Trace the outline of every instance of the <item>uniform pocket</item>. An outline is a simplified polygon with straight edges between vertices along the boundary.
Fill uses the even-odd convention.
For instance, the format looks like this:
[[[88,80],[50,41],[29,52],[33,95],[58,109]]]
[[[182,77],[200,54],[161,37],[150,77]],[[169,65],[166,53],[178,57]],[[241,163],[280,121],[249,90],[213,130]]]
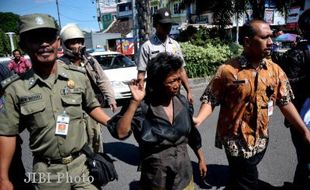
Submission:
[[[62,96],[61,99],[62,103],[66,112],[70,117],[70,118],[81,117],[83,116],[82,103],[82,94],[68,94],[70,95]]]
[[[30,122],[30,126],[37,127],[42,127],[46,126],[48,122],[46,118],[45,116],[44,118],[44,112],[46,107],[45,102],[41,101],[37,101],[35,102],[31,102],[21,105],[21,114],[27,119],[24,121]]]

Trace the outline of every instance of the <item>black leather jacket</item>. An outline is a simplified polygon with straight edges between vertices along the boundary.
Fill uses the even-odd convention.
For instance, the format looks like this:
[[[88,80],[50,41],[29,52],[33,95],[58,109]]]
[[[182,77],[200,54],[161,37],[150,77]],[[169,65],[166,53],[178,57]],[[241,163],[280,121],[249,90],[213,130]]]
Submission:
[[[191,148],[195,151],[201,148],[201,138],[200,134],[196,128],[193,124],[192,118],[193,112],[193,107],[186,99],[183,95],[178,95],[173,98],[174,106],[174,117],[173,124],[170,123],[162,107],[161,106],[155,107],[142,102],[140,106],[137,110],[132,121],[132,131],[139,145],[141,155],[142,159],[147,156],[151,154],[173,146],[176,146],[184,143],[189,144]],[[117,122],[127,109],[127,106],[123,106],[122,110],[109,121],[107,126],[112,136],[119,139],[116,130],[116,126]]]

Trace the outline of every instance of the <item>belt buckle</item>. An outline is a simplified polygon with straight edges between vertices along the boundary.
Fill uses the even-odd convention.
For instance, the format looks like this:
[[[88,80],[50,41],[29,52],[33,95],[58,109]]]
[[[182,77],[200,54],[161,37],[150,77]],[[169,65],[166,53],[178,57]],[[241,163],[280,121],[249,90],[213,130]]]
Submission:
[[[70,154],[70,156],[62,158],[62,164],[68,164],[72,162],[73,160],[73,158]]]

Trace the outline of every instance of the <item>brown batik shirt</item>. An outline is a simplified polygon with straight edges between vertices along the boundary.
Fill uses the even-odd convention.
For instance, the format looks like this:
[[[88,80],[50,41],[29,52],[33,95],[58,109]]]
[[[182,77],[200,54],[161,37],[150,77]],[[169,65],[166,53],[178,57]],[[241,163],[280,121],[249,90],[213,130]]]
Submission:
[[[212,107],[220,105],[220,110],[216,135],[216,147],[221,148],[222,144],[230,156],[239,156],[248,158],[266,149],[268,141],[268,127],[269,119],[272,114],[274,105],[282,106],[288,104],[294,96],[287,78],[281,68],[270,60],[264,59],[256,70],[243,55],[230,61],[220,66],[215,75],[205,90],[201,98],[202,103],[210,103]]]

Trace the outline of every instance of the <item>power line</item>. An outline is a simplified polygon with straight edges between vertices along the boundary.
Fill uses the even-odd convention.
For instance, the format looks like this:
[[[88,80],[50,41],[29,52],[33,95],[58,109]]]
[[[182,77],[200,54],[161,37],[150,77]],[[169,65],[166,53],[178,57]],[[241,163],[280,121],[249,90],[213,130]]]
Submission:
[[[59,7],[58,0],[56,0],[57,10],[58,19],[60,30],[61,28],[61,23],[59,11]]]

